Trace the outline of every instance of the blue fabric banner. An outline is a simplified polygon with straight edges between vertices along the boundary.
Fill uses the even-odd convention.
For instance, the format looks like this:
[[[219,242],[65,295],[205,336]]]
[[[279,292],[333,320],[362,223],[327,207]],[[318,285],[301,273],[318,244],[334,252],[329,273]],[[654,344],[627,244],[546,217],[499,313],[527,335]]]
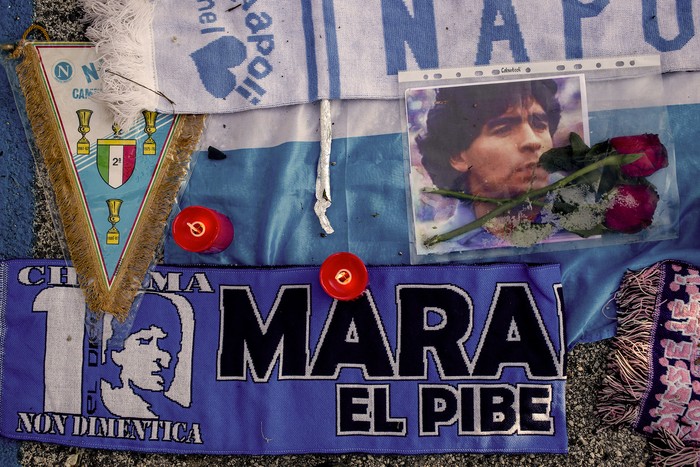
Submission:
[[[87,447],[187,453],[271,454],[276,453],[332,452],[414,453],[441,452],[566,453],[567,443],[564,396],[565,362],[560,275],[558,265],[369,267],[370,287],[355,301],[336,302],[321,290],[316,267],[266,269],[158,267],[147,279],[143,299],[133,322],[120,323],[108,316],[85,327],[85,306],[73,269],[58,261],[16,260],[0,263],[1,356],[23,356],[2,360],[0,430],[3,436]]]

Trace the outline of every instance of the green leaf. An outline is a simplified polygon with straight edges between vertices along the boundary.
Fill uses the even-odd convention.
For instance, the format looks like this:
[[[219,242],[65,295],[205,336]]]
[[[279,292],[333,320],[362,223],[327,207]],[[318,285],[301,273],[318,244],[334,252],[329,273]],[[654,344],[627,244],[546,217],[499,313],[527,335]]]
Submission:
[[[604,168],[600,179],[600,183],[598,184],[597,197],[599,200],[606,193],[613,189],[618,183],[622,181],[621,172],[619,166],[609,166]]]
[[[552,207],[552,211],[557,214],[563,215],[570,214],[576,211],[578,208],[577,206],[572,204],[557,200],[553,202]]]
[[[599,160],[610,155],[617,154],[617,153],[607,139],[606,141],[600,142],[593,145],[590,149],[591,156],[596,156]]]
[[[590,149],[583,140],[577,133],[571,132],[569,136],[570,143],[574,157],[577,158],[581,156],[586,154]]]
[[[611,150],[611,146],[606,142],[602,143],[595,144],[591,149],[585,156],[584,163],[589,164],[596,162],[610,156],[613,152]]]
[[[587,238],[594,235],[601,235],[605,233],[607,229],[604,225],[600,224],[591,229],[585,230],[571,230],[571,232],[584,238]]]
[[[574,154],[575,160],[575,164],[580,167],[584,167],[599,161],[610,155],[609,146],[607,142],[601,143],[595,145],[591,148],[585,153],[579,154]]]
[[[559,171],[572,172],[578,168],[573,164],[572,150],[571,146],[553,148],[547,151],[540,157],[539,162],[542,167],[550,173]]]

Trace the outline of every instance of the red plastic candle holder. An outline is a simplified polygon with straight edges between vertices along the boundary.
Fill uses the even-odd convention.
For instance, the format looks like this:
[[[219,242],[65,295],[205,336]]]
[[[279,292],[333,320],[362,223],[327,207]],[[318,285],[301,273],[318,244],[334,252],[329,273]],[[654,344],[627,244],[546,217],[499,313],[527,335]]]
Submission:
[[[178,214],[173,222],[172,230],[174,241],[182,248],[190,252],[210,254],[221,252],[232,243],[234,232],[233,226],[228,217],[214,210],[201,206],[191,206],[184,209]]]
[[[368,282],[368,272],[364,264],[360,258],[353,254],[346,252],[340,252],[328,256],[321,266],[319,274],[321,285],[325,292],[335,299],[343,301],[349,301],[357,298],[363,293],[367,286]]]

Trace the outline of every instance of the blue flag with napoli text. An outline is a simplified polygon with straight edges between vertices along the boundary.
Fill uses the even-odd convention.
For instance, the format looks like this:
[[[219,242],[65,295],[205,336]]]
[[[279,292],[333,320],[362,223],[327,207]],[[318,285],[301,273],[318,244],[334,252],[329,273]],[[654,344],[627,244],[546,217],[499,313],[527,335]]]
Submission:
[[[560,277],[558,265],[428,266],[369,267],[369,286],[356,301],[335,301],[320,288],[317,267],[269,268],[158,267],[147,277],[140,309],[132,322],[120,323],[109,315],[85,327],[85,305],[73,269],[60,261],[14,260],[0,264],[0,315],[3,332],[1,355],[23,355],[2,361],[0,432],[5,437],[86,447],[182,453],[261,454],[324,452],[424,453],[435,452],[566,453],[567,445],[565,410],[565,354]]]

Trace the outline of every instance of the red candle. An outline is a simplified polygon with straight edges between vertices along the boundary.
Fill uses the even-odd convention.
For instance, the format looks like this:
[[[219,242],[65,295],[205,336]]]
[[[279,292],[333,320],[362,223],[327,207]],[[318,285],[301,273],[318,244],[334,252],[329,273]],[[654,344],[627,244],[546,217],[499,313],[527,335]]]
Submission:
[[[320,269],[319,276],[322,287],[327,294],[338,300],[346,301],[356,299],[363,293],[367,286],[368,282],[368,272],[362,260],[355,255],[347,252],[341,252],[330,255],[323,263]]]
[[[231,221],[224,215],[214,210],[201,206],[190,206],[181,211],[173,221],[172,230],[174,240],[180,247],[188,251],[208,254],[221,252],[229,246],[233,238],[234,230]]]

